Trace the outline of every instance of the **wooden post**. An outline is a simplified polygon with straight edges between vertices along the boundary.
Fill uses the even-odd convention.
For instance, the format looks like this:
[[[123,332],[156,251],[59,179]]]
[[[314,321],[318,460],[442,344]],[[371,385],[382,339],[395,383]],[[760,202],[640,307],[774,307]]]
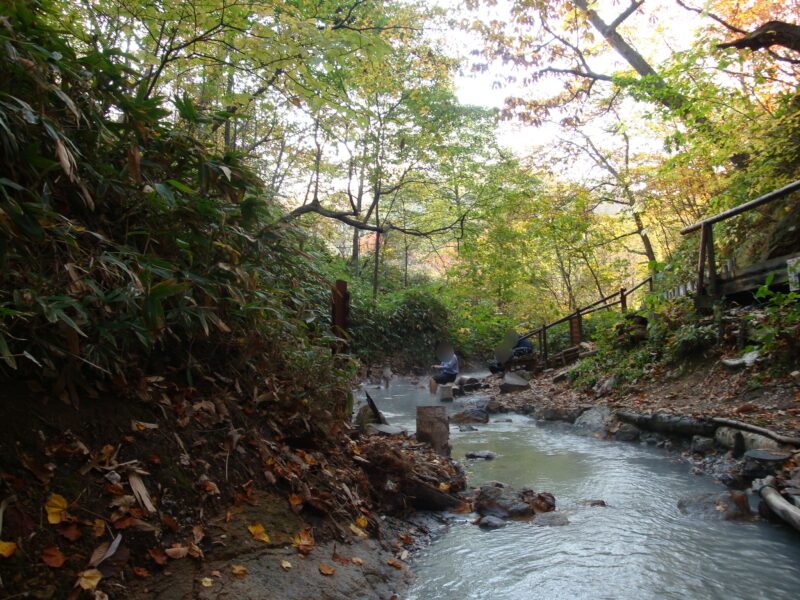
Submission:
[[[625,313],[627,310],[627,303],[626,288],[622,287],[624,288],[620,288],[619,292],[620,296],[620,300],[621,312]]]
[[[654,277],[651,275],[648,279],[648,283],[649,291],[651,294],[654,290]]]
[[[706,243],[709,228],[707,224],[703,223],[701,230],[700,251],[698,264],[697,283],[696,288],[698,297],[703,293],[704,285],[704,275],[706,255],[707,241]]]
[[[336,336],[344,340],[347,340],[347,332],[349,312],[350,295],[347,289],[347,282],[343,280],[337,280],[332,290],[332,317],[333,331]]]
[[[447,414],[446,407],[442,406],[418,406],[416,416],[416,437],[418,441],[428,443],[433,449],[437,453],[443,456],[450,456],[449,433],[449,424]]]
[[[543,323],[542,330],[542,338],[543,360],[543,365],[546,370],[548,363],[547,326]]]
[[[578,346],[582,340],[582,318],[579,308],[572,317],[571,316],[569,321],[570,339],[571,346]]]
[[[715,256],[713,232],[713,224],[704,225],[704,230],[707,226],[708,231],[706,237],[707,249],[706,251],[709,268],[709,295],[713,297],[717,297],[717,280],[718,280],[715,263]]]

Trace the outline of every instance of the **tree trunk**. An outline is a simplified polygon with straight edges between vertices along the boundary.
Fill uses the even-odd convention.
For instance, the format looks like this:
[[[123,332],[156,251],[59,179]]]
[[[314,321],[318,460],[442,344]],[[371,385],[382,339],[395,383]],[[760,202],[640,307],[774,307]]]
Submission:
[[[352,249],[350,261],[351,268],[354,276],[358,277],[360,270],[360,230],[353,227]]]
[[[374,258],[372,284],[372,299],[374,303],[377,298],[378,291],[379,271],[381,233],[375,231]],[[376,227],[380,227],[379,218],[379,213],[377,205],[375,211],[375,223]]]

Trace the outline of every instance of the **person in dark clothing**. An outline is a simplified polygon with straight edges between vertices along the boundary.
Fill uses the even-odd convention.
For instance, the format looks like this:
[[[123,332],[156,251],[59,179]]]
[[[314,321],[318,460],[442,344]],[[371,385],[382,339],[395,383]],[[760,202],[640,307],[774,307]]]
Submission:
[[[516,335],[516,342],[509,350],[508,346],[502,347],[495,352],[496,360],[489,363],[490,372],[495,373],[503,372],[506,364],[513,358],[522,356],[533,353],[533,345],[529,338],[525,338],[520,334],[509,334]],[[507,335],[507,343],[509,343]]]
[[[432,366],[438,371],[432,377],[437,384],[444,384],[454,382],[459,373],[459,366],[458,359],[454,351],[449,358],[445,360],[440,364]]]

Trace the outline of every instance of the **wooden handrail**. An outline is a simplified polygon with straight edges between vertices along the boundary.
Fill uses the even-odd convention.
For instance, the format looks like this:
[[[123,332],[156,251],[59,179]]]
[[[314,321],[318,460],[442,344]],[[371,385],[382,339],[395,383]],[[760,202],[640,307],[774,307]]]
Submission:
[[[783,197],[793,192],[800,190],[800,179],[783,187],[761,196],[753,200],[722,212],[714,216],[699,222],[693,224],[679,231],[683,235],[699,230],[704,225],[712,225],[748,211],[762,205]]]
[[[522,335],[520,339],[528,339],[538,336],[539,352],[546,368],[548,360],[547,330],[559,324],[577,319],[578,340],[582,336],[580,321],[585,315],[617,305],[621,305],[623,313],[627,310],[627,299],[634,292],[649,282],[652,292],[653,276],[651,275],[629,290],[622,288],[584,307],[580,308],[565,316],[550,323],[544,323],[539,327]],[[612,302],[607,302],[615,297],[619,298]]]

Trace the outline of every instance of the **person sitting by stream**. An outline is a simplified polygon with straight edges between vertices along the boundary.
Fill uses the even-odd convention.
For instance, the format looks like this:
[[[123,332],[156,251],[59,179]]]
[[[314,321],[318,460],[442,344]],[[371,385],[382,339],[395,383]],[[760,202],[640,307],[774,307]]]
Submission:
[[[510,332],[506,336],[502,345],[495,350],[495,361],[489,362],[489,370],[493,373],[499,373],[503,371],[506,365],[511,359],[527,355],[533,353],[533,345],[529,338],[525,337],[521,334],[514,332]]]
[[[458,359],[453,349],[448,345],[444,345],[437,350],[437,357],[442,363],[432,366],[437,372],[433,374],[432,378],[438,385],[454,382],[458,376],[459,372],[459,364]]]

